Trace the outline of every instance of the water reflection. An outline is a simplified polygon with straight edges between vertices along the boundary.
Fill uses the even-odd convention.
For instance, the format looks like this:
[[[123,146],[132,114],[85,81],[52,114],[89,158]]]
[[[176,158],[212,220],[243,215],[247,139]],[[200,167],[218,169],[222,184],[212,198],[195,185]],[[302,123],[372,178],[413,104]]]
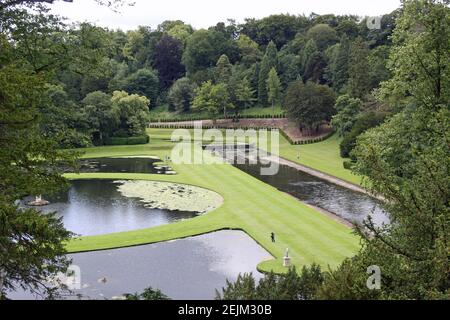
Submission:
[[[252,165],[248,164],[235,164],[236,167],[258,179],[294,196],[305,202],[319,207],[336,214],[349,221],[362,223],[370,214],[376,224],[389,223],[389,219],[381,207],[379,202],[371,197],[333,184],[324,180],[315,177],[293,168],[286,165],[281,165],[278,174],[271,176],[261,176],[260,171],[261,165]]]
[[[148,287],[158,288],[172,299],[215,299],[215,289],[221,289],[226,283],[226,279],[234,281],[240,273],[251,272],[259,279],[262,275],[255,269],[258,263],[271,258],[270,254],[244,233],[239,231],[221,231],[215,233],[184,239],[156,244],[120,249],[70,255],[73,259],[73,264],[81,268],[82,289],[75,292],[91,299],[109,299],[127,293],[141,292]],[[20,291],[9,296],[14,299],[30,299],[35,297]]]
[[[52,197],[47,197],[51,204],[47,206],[40,208],[43,212],[57,212],[58,216],[62,217],[64,225],[67,229],[77,234],[85,236],[114,233],[147,228],[170,223],[184,219],[188,219],[197,216],[197,213],[146,208],[138,199],[124,197],[117,189],[117,184],[110,180],[94,180],[78,180],[72,181],[70,189]]]

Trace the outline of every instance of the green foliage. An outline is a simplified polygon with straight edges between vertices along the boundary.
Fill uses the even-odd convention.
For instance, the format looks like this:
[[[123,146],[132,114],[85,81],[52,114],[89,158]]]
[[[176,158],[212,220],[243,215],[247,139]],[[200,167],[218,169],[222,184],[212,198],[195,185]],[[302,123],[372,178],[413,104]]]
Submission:
[[[316,44],[319,51],[324,51],[328,47],[338,42],[337,32],[327,24],[317,24],[309,29],[306,35],[308,39],[313,39]]]
[[[325,281],[326,298],[379,299],[448,299],[450,292],[449,240],[450,236],[449,177],[448,139],[450,134],[448,100],[447,95],[450,83],[447,71],[441,69],[443,61],[448,61],[449,30],[448,25],[450,14],[447,1],[426,1],[413,0],[405,2],[393,36],[395,46],[391,53],[391,70],[394,78],[383,84],[380,97],[402,110],[381,125],[364,133],[358,140],[353,154],[357,161],[353,170],[364,178],[364,184],[369,191],[384,198],[383,206],[389,214],[390,225],[376,226],[370,219],[357,229],[363,240],[363,248],[355,260],[342,265],[333,278]],[[372,264],[381,267],[381,289],[373,292],[371,298],[364,289],[364,269]],[[351,291],[351,296],[344,294]],[[351,271],[342,272],[344,268]]]
[[[302,73],[304,73],[306,69],[308,62],[310,59],[318,50],[317,46],[314,40],[310,39],[306,44],[302,51],[301,50],[300,59],[300,64]]]
[[[60,272],[65,272],[70,262],[65,255],[66,251],[63,243],[71,238],[72,234],[65,230],[60,220],[51,214],[43,215],[36,210],[19,208],[16,200],[28,195],[36,195],[55,192],[65,183],[58,164],[63,163],[74,167],[75,155],[58,150],[55,142],[41,135],[39,131],[39,113],[37,106],[44,102],[46,92],[45,73],[37,74],[26,67],[26,62],[17,50],[7,42],[5,35],[0,33],[0,194],[0,301],[6,297],[6,292],[21,287],[26,290],[37,291],[46,296],[54,296],[59,288],[47,283],[48,277],[54,277]]]
[[[395,31],[392,38],[396,49],[392,51],[387,65],[392,74],[392,79],[382,84],[379,97],[396,107],[406,104],[411,98],[433,109],[440,104],[447,104],[450,99],[450,90],[445,84],[449,82],[450,74],[449,62],[450,58],[450,44],[449,37],[450,23],[448,1],[419,1],[413,0],[403,7],[405,12],[397,19]]]
[[[356,120],[352,128],[348,133],[344,135],[344,138],[340,145],[341,155],[342,157],[346,158],[350,156],[352,151],[356,146],[357,138],[363,133],[369,129],[377,126],[381,124],[384,120],[386,116],[385,114],[377,113],[372,111],[367,113],[361,114]]]
[[[156,290],[150,287],[146,289],[141,293],[130,294],[126,294],[125,296],[127,300],[136,301],[136,300],[153,301],[170,300],[170,298],[169,298],[158,289]]]
[[[272,106],[273,107],[280,101],[281,95],[281,83],[276,70],[275,68],[272,68],[269,73],[267,81],[267,85],[268,99]]]
[[[195,96],[192,107],[198,110],[206,110],[210,114],[213,119],[217,119],[218,115],[223,111],[226,118],[227,109],[235,107],[231,103],[227,88],[222,84],[214,85],[211,81],[207,81],[200,87],[195,90]]]
[[[195,73],[215,66],[220,56],[223,54],[227,55],[231,62],[235,62],[238,58],[238,48],[235,42],[234,42],[224,34],[220,32],[212,30],[206,30],[202,29],[194,32],[190,38],[188,39],[182,60],[187,70],[189,76],[195,74]]]
[[[124,82],[122,88],[126,91],[132,94],[135,94],[147,97],[149,101],[148,105],[154,107],[157,101],[159,93],[159,79],[157,75],[153,70],[147,69],[141,69],[127,77]]]
[[[368,60],[369,50],[366,44],[360,37],[352,43],[350,51],[349,79],[349,89],[352,96],[364,99],[365,97],[370,91],[369,67]]]
[[[233,102],[236,107],[235,111],[236,110],[249,108],[256,100],[255,95],[255,90],[252,89],[250,82],[245,76],[243,79],[238,82],[235,86],[235,101],[233,101]]]
[[[348,95],[343,95],[338,97],[335,107],[337,114],[333,117],[332,122],[333,127],[340,136],[344,136],[344,135],[352,130],[353,126],[356,121],[357,117],[360,112],[362,108],[362,101],[357,98],[353,98]]]
[[[190,110],[190,106],[194,96],[194,91],[196,87],[186,76],[177,80],[174,85],[170,89],[168,98],[169,100],[171,110],[175,110],[179,112],[186,112]]]
[[[335,94],[328,86],[315,84],[311,82],[307,82],[305,86],[301,80],[297,80],[290,84],[285,97],[284,104],[289,118],[297,123],[301,129],[305,128],[309,129],[316,128],[323,122],[330,121],[335,112],[334,107],[335,101],[336,99]]]
[[[261,106],[267,106],[268,102],[267,81],[269,73],[272,68],[276,68],[278,63],[277,60],[277,49],[274,42],[270,42],[267,47],[266,52],[263,58],[259,72],[258,85],[258,101]]]
[[[349,76],[349,67],[350,45],[349,39],[345,34],[341,39],[340,45],[338,51],[334,67],[332,78],[333,87],[334,87],[336,91],[340,91],[344,87],[348,80]]]
[[[216,83],[220,83],[226,85],[224,86],[228,86],[230,79],[232,75],[232,66],[227,56],[222,54],[217,62],[215,72],[216,76],[215,77]]]
[[[150,140],[150,138],[147,134],[143,136],[125,137],[111,137],[106,139],[104,143],[106,145],[139,145],[148,144]]]
[[[266,274],[257,284],[252,274],[239,275],[238,279],[233,283],[227,281],[226,287],[222,289],[221,293],[216,290],[216,299],[219,300],[313,300],[318,289],[322,283],[324,276],[319,265],[314,264],[309,267],[304,267],[299,275],[295,268],[291,268],[285,275],[276,275],[273,273]]]
[[[262,56],[261,51],[260,51],[257,43],[244,34],[241,34],[238,39],[237,42],[240,52],[240,62],[246,66],[249,67],[253,64],[258,62],[261,60]]]
[[[135,136],[144,134],[149,120],[149,112],[148,107],[149,101],[146,97],[135,95],[137,94],[130,95],[126,92],[122,91],[115,91],[111,99],[111,104],[113,109],[118,110],[119,116],[120,129],[124,131],[127,136]]]

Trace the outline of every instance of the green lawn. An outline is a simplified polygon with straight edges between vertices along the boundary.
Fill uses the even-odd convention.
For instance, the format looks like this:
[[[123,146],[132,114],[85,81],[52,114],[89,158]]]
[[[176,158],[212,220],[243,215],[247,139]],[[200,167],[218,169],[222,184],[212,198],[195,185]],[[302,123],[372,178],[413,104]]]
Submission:
[[[287,159],[339,178],[357,185],[361,185],[361,178],[353,174],[350,170],[344,169],[343,164],[344,160],[340,155],[339,145],[341,140],[336,134],[325,141],[313,144],[303,145],[292,145],[283,137],[281,137],[280,146],[280,156]]]
[[[284,158],[309,167],[357,185],[361,185],[361,177],[354,175],[351,171],[344,168],[343,164],[344,160],[349,160],[341,157],[339,146],[341,139],[336,134],[324,141],[317,143],[305,145],[292,145],[280,134],[280,156]],[[169,140],[173,129],[150,129],[149,133],[152,139],[156,141],[163,139]],[[193,136],[193,129],[188,129],[189,133]],[[270,144],[270,134],[269,136],[269,146]]]
[[[282,259],[286,248],[290,249],[294,264],[298,267],[316,262],[324,266],[334,267],[346,257],[354,255],[359,247],[359,240],[349,228],[310,208],[294,198],[252,177],[228,164],[202,165],[184,165],[172,165],[179,174],[174,176],[168,176],[144,174],[104,174],[98,173],[67,176],[72,179],[86,179],[90,178],[159,180],[190,184],[216,191],[224,197],[224,204],[214,211],[196,218],[154,228],[122,233],[81,238],[72,241],[66,246],[70,252],[75,252],[115,248],[164,241],[201,234],[223,229],[238,229],[244,231],[269,251],[276,259],[260,263],[259,270],[283,272]],[[86,149],[85,157],[96,157],[138,155],[156,155],[162,157],[170,153],[171,144],[163,139],[168,137],[167,132],[159,130],[151,130],[152,140],[150,144],[139,146],[102,147]],[[270,232],[276,233],[277,241],[274,245],[270,240]]]

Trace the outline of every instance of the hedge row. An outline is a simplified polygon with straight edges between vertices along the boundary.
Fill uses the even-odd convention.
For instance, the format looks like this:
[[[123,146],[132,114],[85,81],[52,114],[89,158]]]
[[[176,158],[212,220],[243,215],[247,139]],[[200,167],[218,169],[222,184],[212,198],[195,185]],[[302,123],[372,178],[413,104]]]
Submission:
[[[159,118],[151,119],[150,122],[154,123],[158,122],[162,123],[173,122],[180,122],[195,121],[210,120],[210,118],[203,116],[197,116],[199,117],[191,116],[193,117],[171,118]],[[240,119],[272,119],[273,117],[272,115],[268,114],[265,115],[238,115],[239,120]],[[277,114],[276,113],[275,118],[279,119],[284,117],[285,119],[286,115],[282,113],[281,114]],[[230,115],[229,119],[233,119],[235,117]]]
[[[311,144],[321,142],[326,140],[334,134],[334,130],[330,131],[327,135],[320,137],[316,138],[312,138],[308,140],[293,141],[285,131],[281,129],[274,127],[265,127],[267,128],[259,127],[240,127],[237,129],[246,130],[259,130],[263,129],[270,130],[279,130],[285,139],[292,145],[300,145]],[[152,128],[167,129],[193,129],[195,125],[184,124],[186,125],[178,124],[152,124],[148,127]],[[206,130],[211,129],[235,129],[233,128],[229,128],[217,126],[211,126],[202,126],[202,129]]]
[[[127,137],[115,137],[109,138],[105,141],[105,145],[137,145],[146,144],[150,142],[150,137],[147,135],[143,136]]]
[[[280,130],[281,133],[286,140],[292,145],[303,145],[316,143],[324,141],[331,137],[334,133],[333,129],[332,131],[331,131],[326,135],[320,137],[308,139],[309,140],[302,140],[296,141],[292,140],[289,136],[284,130]]]

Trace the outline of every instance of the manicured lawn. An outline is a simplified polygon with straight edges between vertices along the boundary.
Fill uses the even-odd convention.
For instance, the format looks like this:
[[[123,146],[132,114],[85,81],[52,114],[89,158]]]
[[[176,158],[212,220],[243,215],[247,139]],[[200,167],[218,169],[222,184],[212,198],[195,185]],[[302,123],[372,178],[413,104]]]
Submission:
[[[114,179],[134,179],[155,180],[184,183],[203,187],[217,192],[224,197],[224,204],[214,211],[196,218],[154,228],[122,233],[82,238],[71,241],[67,246],[69,251],[75,252],[122,247],[164,241],[201,234],[223,229],[242,229],[270,252],[276,259],[262,262],[258,267],[264,271],[283,272],[282,261],[286,248],[290,249],[293,263],[298,267],[316,262],[325,267],[338,265],[344,258],[354,255],[359,247],[359,240],[350,229],[319,213],[292,197],[266,184],[227,164],[201,165],[174,165],[174,169],[180,174],[173,176],[142,174],[124,174],[118,173],[110,174],[98,173],[67,176],[73,179],[89,179],[93,178]],[[106,147],[86,149],[85,157],[97,157],[135,155],[156,155],[162,157],[170,153],[172,144],[162,139],[167,138],[167,132],[152,130],[152,142],[147,145],[138,146]],[[276,233],[277,242],[273,244],[270,240],[270,232]]]
[[[280,135],[280,156],[287,159],[339,178],[357,185],[361,185],[361,177],[352,174],[350,170],[344,169],[343,164],[344,160],[340,155],[339,145],[342,140],[336,135],[334,135],[328,139],[322,142],[306,145],[291,145],[284,137]],[[169,140],[173,129],[150,129],[149,133],[153,140],[164,139]],[[193,130],[188,130],[192,136],[193,136]],[[269,146],[270,144],[270,134],[269,136]]]
[[[290,145],[288,141],[282,137],[280,143],[280,156],[287,159],[339,178],[357,185],[361,185],[361,178],[353,174],[350,170],[344,169],[343,164],[345,159],[341,158],[339,147],[341,140],[336,134],[325,141],[313,144],[305,145]]]

